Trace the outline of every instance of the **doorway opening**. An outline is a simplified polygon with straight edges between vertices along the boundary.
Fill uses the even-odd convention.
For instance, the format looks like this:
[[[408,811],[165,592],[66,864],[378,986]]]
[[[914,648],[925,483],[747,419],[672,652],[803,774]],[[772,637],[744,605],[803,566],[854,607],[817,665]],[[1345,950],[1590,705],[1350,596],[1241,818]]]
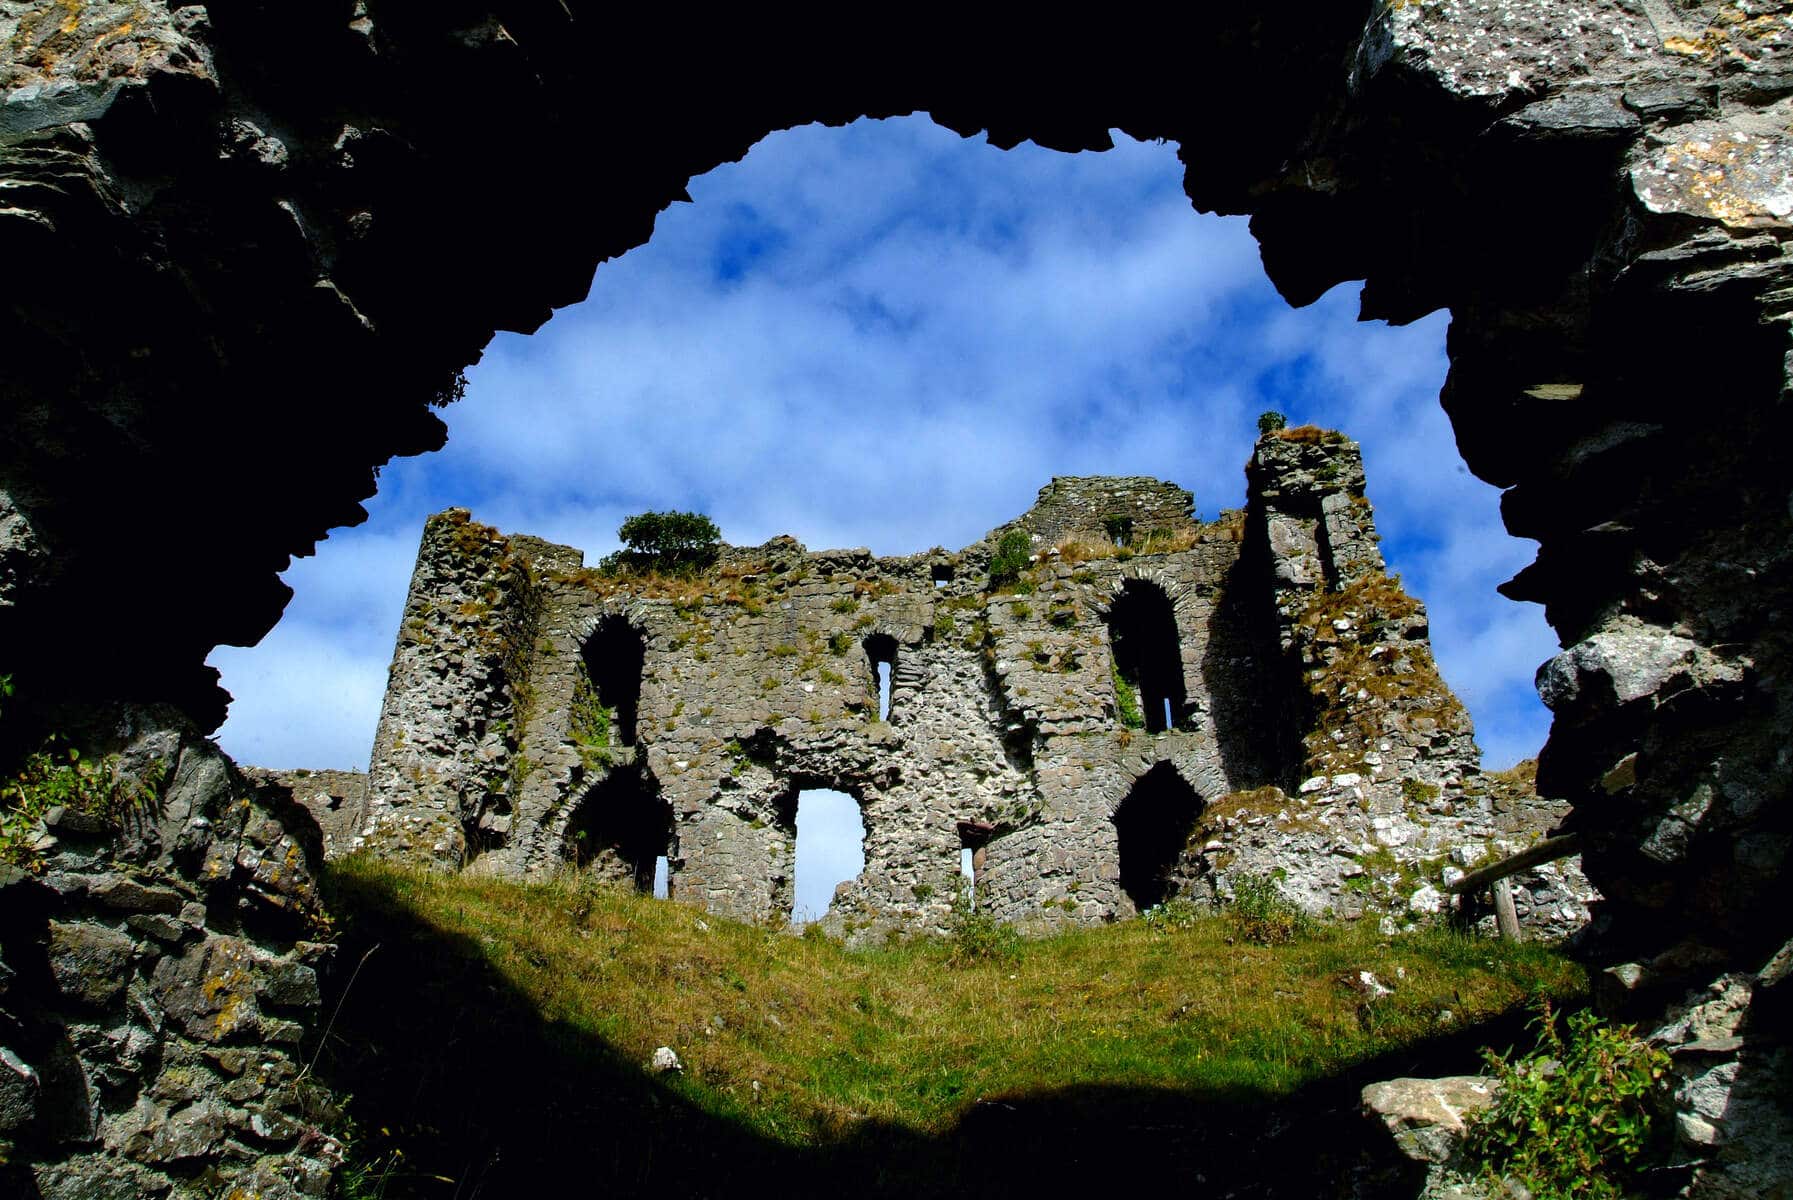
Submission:
[[[1108,619],[1118,692],[1130,687],[1137,699],[1138,716],[1147,732],[1158,733],[1179,726],[1185,701],[1183,670],[1174,606],[1161,587],[1145,580],[1128,580],[1111,606]],[[1125,720],[1129,710],[1126,699],[1117,693],[1117,710]]]
[[[1120,886],[1140,912],[1164,902],[1170,896],[1171,878],[1204,804],[1200,797],[1169,763],[1159,763],[1138,779],[1115,811]]]
[[[857,878],[864,868],[865,825],[858,801],[850,794],[830,788],[807,788],[796,794],[794,823],[796,828],[793,903],[790,920],[796,927],[825,916],[839,885]]]
[[[608,739],[612,745],[634,746],[645,651],[642,635],[624,617],[612,615],[602,619],[582,650],[583,663],[599,704],[610,713]]]
[[[632,884],[640,893],[664,896],[671,895],[670,864],[673,833],[671,808],[659,795],[657,787],[639,770],[622,769],[611,772],[579,801],[563,835],[563,857],[580,870]]]

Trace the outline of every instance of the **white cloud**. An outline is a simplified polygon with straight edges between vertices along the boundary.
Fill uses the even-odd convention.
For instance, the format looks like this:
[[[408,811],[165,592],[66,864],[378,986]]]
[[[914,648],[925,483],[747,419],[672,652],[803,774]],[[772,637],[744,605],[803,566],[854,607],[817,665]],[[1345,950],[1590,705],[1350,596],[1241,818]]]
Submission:
[[[271,765],[363,765],[422,518],[452,503],[491,523],[605,553],[624,514],[650,507],[707,510],[738,544],[790,532],[811,546],[867,545],[880,554],[962,545],[1024,510],[1052,474],[1155,474],[1192,488],[1205,515],[1239,503],[1256,413],[1270,406],[1341,427],[1363,443],[1387,553],[1432,610],[1439,661],[1474,711],[1491,763],[1539,741],[1543,713],[1530,693],[1530,670],[1552,647],[1536,609],[1511,605],[1492,590],[1530,557],[1499,525],[1496,493],[1464,472],[1436,395],[1445,370],[1443,313],[1402,328],[1355,322],[1355,288],[1342,286],[1305,310],[1288,310],[1266,282],[1245,223],[1191,212],[1172,147],[1127,141],[1105,155],[995,150],[915,120],[787,131],[690,185],[696,202],[662,213],[650,245],[599,268],[589,301],[564,311],[533,337],[500,336],[470,374],[468,398],[445,412],[452,438],[442,453],[388,466],[364,528],[339,532],[286,575],[298,594],[285,621],[257,650],[214,655],[238,701],[221,738],[238,757]]]

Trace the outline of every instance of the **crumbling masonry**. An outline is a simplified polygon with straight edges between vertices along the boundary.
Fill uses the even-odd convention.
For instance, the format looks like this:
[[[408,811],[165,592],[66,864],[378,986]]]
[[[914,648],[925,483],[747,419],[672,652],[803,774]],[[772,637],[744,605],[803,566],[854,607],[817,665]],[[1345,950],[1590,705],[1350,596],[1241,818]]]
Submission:
[[[666,857],[672,894],[737,918],[778,921],[791,914],[797,794],[805,788],[835,788],[857,799],[865,825],[865,870],[838,890],[825,922],[851,938],[943,924],[961,887],[961,851],[974,850],[977,902],[999,918],[1039,928],[1107,922],[1181,894],[1213,895],[1233,869],[1273,872],[1307,907],[1357,916],[1378,899],[1405,911],[1420,874],[1399,867],[1502,832],[1479,776],[1470,721],[1433,666],[1424,609],[1384,573],[1357,445],[1311,427],[1261,438],[1249,467],[1248,509],[1198,523],[1189,491],[1148,478],[1054,478],[1031,511],[964,550],[879,559],[862,550],[808,552],[791,538],[725,551],[714,569],[691,581],[587,570],[578,551],[489,529],[454,508],[427,522],[398,640],[364,798],[313,805],[330,846],[526,879],[571,864],[651,887],[656,858]],[[1017,580],[992,586],[990,557],[1010,530],[1026,533],[1033,561]],[[888,669],[888,714],[880,713],[879,666]]]

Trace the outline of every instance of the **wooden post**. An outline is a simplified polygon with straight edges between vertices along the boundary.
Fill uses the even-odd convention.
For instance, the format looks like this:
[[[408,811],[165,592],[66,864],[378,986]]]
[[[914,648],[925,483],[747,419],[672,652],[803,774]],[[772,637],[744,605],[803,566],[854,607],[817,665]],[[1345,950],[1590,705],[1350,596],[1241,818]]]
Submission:
[[[1517,942],[1522,939],[1509,877],[1503,877],[1494,882],[1492,887],[1497,924],[1502,941]]]

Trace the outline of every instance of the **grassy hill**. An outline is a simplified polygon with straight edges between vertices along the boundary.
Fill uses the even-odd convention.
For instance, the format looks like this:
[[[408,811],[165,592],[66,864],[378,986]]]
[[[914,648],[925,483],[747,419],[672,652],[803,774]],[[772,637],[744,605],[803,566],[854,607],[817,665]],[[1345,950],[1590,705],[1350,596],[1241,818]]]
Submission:
[[[1354,1107],[1362,1083],[1392,1075],[1473,1069],[1475,1045],[1517,1041],[1529,996],[1574,1000],[1586,986],[1579,968],[1544,946],[1510,947],[1440,931],[1387,939],[1367,927],[1322,927],[1281,946],[1249,945],[1227,915],[1175,922],[1139,921],[1010,946],[933,938],[866,953],[574,879],[533,886],[433,875],[352,859],[332,868],[333,909],[343,915],[339,992],[360,963],[318,1065],[353,1100],[355,1191],[364,1196],[736,1195],[767,1190],[917,1195],[1068,1190],[1074,1180],[1166,1179],[1211,1195],[1353,1195],[1404,1174]],[[673,1047],[685,1069],[658,1075],[646,1066],[658,1046]],[[1370,1001],[1351,982],[1368,969],[1395,991]]]

